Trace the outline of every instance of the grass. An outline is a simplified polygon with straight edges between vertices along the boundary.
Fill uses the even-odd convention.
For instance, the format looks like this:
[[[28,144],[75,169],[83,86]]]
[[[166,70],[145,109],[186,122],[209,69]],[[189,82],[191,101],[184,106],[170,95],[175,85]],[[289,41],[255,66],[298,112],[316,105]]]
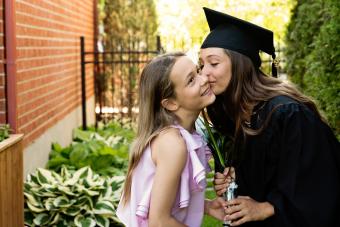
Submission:
[[[216,196],[215,191],[211,188],[213,188],[212,180],[214,175],[213,175],[214,173],[212,172],[207,174],[207,189],[209,190],[206,190],[205,197],[208,199],[214,199]],[[203,222],[201,226],[202,227],[220,227],[222,226],[222,222],[211,217],[210,216],[204,215]]]
[[[211,217],[210,216],[204,215],[203,222],[201,226],[202,227],[220,227],[222,226],[222,222]],[[212,190],[207,190],[206,193],[206,198],[211,199],[215,198],[216,196],[214,191]]]

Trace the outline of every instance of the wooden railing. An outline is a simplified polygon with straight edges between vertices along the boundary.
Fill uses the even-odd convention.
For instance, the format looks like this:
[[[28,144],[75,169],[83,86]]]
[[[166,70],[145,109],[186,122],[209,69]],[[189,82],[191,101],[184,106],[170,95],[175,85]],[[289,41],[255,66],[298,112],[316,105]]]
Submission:
[[[23,135],[21,134],[12,135],[0,143],[0,227],[24,227],[24,207],[23,184],[23,148],[22,143]]]

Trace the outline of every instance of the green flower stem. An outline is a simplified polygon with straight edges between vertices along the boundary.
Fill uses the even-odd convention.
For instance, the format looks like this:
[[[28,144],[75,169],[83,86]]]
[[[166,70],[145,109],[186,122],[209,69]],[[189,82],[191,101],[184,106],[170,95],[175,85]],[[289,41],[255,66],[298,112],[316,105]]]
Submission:
[[[217,153],[219,160],[219,161],[223,168],[225,168],[225,164],[222,156],[220,151],[218,147],[215,139],[212,133],[209,123],[206,118],[207,117],[203,117],[205,126],[212,141],[213,145],[214,148]]]

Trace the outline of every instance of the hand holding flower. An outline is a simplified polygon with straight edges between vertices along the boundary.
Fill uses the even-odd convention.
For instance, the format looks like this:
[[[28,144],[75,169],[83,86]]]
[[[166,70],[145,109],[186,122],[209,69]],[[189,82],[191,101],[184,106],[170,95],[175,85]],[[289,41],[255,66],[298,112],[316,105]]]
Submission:
[[[218,172],[215,173],[214,178],[214,188],[218,196],[223,196],[223,193],[226,192],[227,188],[228,188],[230,183],[235,180],[236,176],[235,175],[235,171],[234,167],[227,167],[226,169],[225,167],[223,174]]]

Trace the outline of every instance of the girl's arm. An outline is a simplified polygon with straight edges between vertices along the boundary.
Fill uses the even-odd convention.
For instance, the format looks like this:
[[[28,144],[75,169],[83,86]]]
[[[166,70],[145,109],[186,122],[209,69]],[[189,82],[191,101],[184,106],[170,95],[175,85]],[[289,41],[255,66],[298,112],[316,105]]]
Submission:
[[[152,158],[156,166],[156,171],[152,189],[151,196],[149,219],[149,227],[160,227],[164,226],[169,227],[185,227],[185,224],[179,222],[171,216],[171,211],[175,200],[178,187],[180,180],[181,174],[186,163],[187,157],[187,148],[184,140],[176,129],[171,128],[171,129],[165,131],[156,137],[152,143],[151,147],[152,153]]]

